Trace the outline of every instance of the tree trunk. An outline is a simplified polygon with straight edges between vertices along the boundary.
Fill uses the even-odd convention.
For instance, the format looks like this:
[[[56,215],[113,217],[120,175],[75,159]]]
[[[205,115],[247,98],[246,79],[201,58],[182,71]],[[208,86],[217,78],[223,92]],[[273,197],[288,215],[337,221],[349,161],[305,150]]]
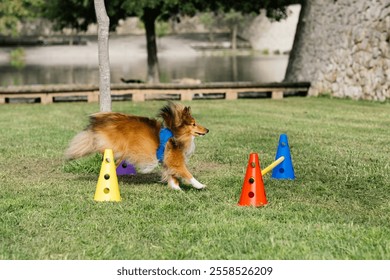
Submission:
[[[301,8],[298,22],[296,32],[294,39],[293,46],[289,56],[288,66],[287,67],[285,76],[284,81],[291,82],[295,82],[299,80],[298,74],[296,73],[298,69],[295,69],[296,61],[300,57],[300,52],[303,42],[303,32],[305,24],[305,20],[309,12],[310,6],[309,0],[301,0]]]
[[[97,19],[98,27],[98,45],[99,67],[99,71],[100,75],[99,80],[100,102],[100,112],[110,112],[112,109],[111,95],[110,88],[110,73],[109,50],[108,42],[109,32],[109,18],[106,11],[104,0],[94,0],[95,11]]]
[[[231,48],[232,50],[236,50],[237,48],[237,38],[238,28],[237,24],[235,24],[232,26],[231,33]]]
[[[158,15],[158,11],[154,9],[146,8],[145,7],[144,12],[142,19],[144,23],[146,31],[147,53],[147,60],[148,68],[147,79],[148,83],[160,83],[159,76],[159,70],[157,53],[157,49],[155,29],[155,22]]]
[[[235,82],[239,81],[238,80],[238,70],[237,59],[237,55],[233,55],[231,56],[231,60],[232,66],[231,64],[232,72],[232,76],[231,80]]]

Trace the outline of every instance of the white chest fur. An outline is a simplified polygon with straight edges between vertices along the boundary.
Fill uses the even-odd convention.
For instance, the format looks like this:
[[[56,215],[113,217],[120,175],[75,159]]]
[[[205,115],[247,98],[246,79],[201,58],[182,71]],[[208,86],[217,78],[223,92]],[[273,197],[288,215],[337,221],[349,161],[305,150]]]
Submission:
[[[186,159],[187,159],[194,153],[195,149],[195,141],[194,143],[195,136],[192,136],[192,139],[191,143],[185,153]]]

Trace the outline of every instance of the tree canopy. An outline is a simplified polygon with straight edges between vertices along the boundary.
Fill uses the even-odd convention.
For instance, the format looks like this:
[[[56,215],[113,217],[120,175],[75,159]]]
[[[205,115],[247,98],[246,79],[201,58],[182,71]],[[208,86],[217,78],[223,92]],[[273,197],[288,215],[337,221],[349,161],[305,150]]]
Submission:
[[[107,1],[105,1],[108,16],[110,17],[110,29],[114,30],[120,20],[130,16],[136,16],[140,18],[144,18],[146,12],[153,11],[157,16],[159,20],[165,20],[178,15],[185,15],[194,16],[197,12],[208,11],[214,11],[212,12],[222,11],[226,12],[234,10],[243,14],[259,13],[260,9],[267,9],[267,16],[278,20],[286,16],[286,6],[302,2],[299,0],[261,0],[257,1],[249,0],[242,1],[226,0],[191,0],[187,1],[171,0],[113,0]],[[55,22],[58,28],[69,27],[75,28],[79,30],[87,30],[88,24],[96,22],[93,0],[69,0],[65,1],[61,0],[47,0],[43,7],[44,15]],[[7,2],[41,2],[46,0],[3,0]]]
[[[0,34],[8,36],[17,36],[17,27],[20,20],[32,18],[40,15],[41,8],[45,0],[0,0]]]

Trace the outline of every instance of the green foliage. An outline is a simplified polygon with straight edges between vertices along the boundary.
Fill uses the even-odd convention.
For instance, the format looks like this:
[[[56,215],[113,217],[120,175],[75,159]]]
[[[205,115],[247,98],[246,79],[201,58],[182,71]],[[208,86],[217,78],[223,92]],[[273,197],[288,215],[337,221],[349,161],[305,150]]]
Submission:
[[[86,30],[89,24],[93,22],[94,23],[96,22],[96,18],[93,0],[68,0],[70,1],[55,0],[47,1],[47,2],[44,8],[44,16],[54,21],[56,27],[59,29],[67,27],[75,28],[79,30]]]
[[[207,28],[211,29],[212,28],[215,26],[216,18],[214,13],[209,11],[208,11],[199,15],[200,22]]]
[[[229,13],[230,9],[245,15],[253,13],[259,13],[261,8],[266,8],[269,16],[280,17],[280,13],[285,14],[284,6],[300,1],[288,0],[269,1],[271,0],[255,1],[248,0],[246,1],[224,1],[220,0],[216,1],[196,0],[187,1],[171,0],[142,0],[138,1],[130,0],[111,0],[105,2],[107,12],[110,19],[110,27],[113,31],[117,25],[119,20],[129,16],[136,16],[143,18],[146,9],[153,10],[160,21],[165,21],[173,16],[180,15],[187,15],[192,16],[199,12],[211,11],[214,12],[223,11]],[[57,28],[70,27],[82,30],[86,30],[88,24],[96,22],[93,0],[70,0],[68,1],[56,0],[47,1],[44,7],[44,15],[57,23]],[[230,21],[234,17],[232,13]],[[38,2],[44,0],[34,0]],[[13,2],[11,0],[6,1]]]
[[[18,36],[18,24],[21,20],[25,20],[30,18],[39,17],[41,14],[41,9],[44,4],[44,0],[2,0],[0,3],[0,34],[8,36]]]
[[[295,4],[299,4],[303,1],[301,0],[268,0],[266,6],[265,4],[265,8],[267,12],[267,17],[268,17],[277,21],[278,21],[287,17],[288,16],[286,8],[289,5]]]
[[[142,0],[138,1],[128,0],[123,1],[117,0],[105,1],[107,13],[110,19],[110,29],[114,30],[117,25],[119,20],[131,16],[137,16],[142,19],[146,9],[153,10],[160,21],[165,21],[174,15],[180,13],[185,14],[194,15],[197,10],[197,6],[191,1],[183,3],[177,0]],[[88,24],[96,22],[96,19],[93,0],[71,0],[67,1],[57,0],[52,0],[47,3],[44,10],[44,15],[48,18],[56,22],[58,28],[69,27],[75,28],[79,30],[86,30]]]
[[[169,33],[170,29],[170,26],[168,22],[164,21],[157,21],[156,24],[156,33],[157,37],[161,38],[161,37],[165,36]]]
[[[388,260],[390,256],[389,202],[390,198],[389,188],[390,176],[388,133],[390,103],[359,102],[347,100],[316,98],[289,98],[282,100],[260,99],[229,101],[197,101],[187,102],[199,122],[211,130],[207,136],[196,139],[196,152],[189,161],[189,168],[198,180],[208,185],[202,192],[186,186],[183,192],[172,191],[159,181],[159,170],[151,174],[119,178],[122,203],[98,203],[93,201],[101,160],[97,155],[71,162],[63,160],[63,153],[71,138],[86,126],[88,115],[98,111],[98,105],[84,103],[40,105],[3,104],[0,113],[0,125],[3,131],[0,135],[0,237],[0,259],[270,259],[377,259]],[[263,208],[237,207],[250,152],[259,152],[262,169],[274,160],[278,138],[282,132],[288,135],[294,168],[297,178],[293,181],[272,180],[269,175],[263,176],[269,205]],[[143,103],[113,102],[113,110],[152,117],[165,102],[149,101]]]
[[[221,0],[217,1],[213,1],[209,2],[209,6],[211,10],[221,10],[227,12],[230,10],[234,10],[241,13],[245,15],[250,15],[248,14],[254,13],[258,14],[260,11],[260,9],[265,9],[267,12],[267,16],[275,19],[279,20],[287,16],[286,9],[287,6],[293,4],[300,3],[302,0],[277,0],[247,1],[222,0]]]
[[[10,52],[10,64],[14,67],[18,69],[20,69],[24,67],[25,65],[25,53],[23,48],[16,48]]]
[[[224,13],[224,21],[229,27],[233,26],[237,26],[242,23],[245,18],[243,14],[233,9],[230,9],[228,12]]]
[[[199,16],[200,21],[208,31],[209,42],[210,41],[214,41],[214,31],[220,21],[220,19],[215,12],[207,11],[202,13]]]

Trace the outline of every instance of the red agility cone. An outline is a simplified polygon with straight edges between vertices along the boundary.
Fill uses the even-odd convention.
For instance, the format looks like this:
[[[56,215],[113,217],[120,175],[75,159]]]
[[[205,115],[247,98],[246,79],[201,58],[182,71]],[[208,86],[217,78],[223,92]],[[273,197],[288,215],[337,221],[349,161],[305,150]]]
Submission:
[[[257,153],[251,153],[249,157],[248,165],[243,185],[240,199],[238,203],[239,206],[253,206],[258,207],[267,205],[267,201],[260,165],[259,158]]]

